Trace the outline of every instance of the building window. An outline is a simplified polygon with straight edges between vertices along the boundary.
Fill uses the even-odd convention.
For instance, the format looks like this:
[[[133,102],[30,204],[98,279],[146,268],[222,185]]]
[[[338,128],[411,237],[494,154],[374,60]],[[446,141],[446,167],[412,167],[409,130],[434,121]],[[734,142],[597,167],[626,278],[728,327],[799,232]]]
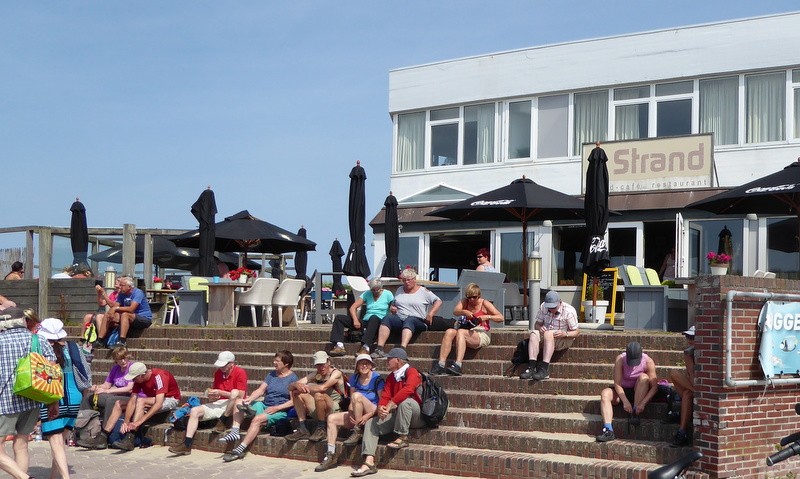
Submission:
[[[507,158],[512,159],[529,158],[531,151],[531,126],[532,122],[531,115],[531,101],[510,102],[508,107],[509,113],[508,112],[509,124],[508,128],[509,134]]]
[[[458,161],[458,141],[459,119],[459,107],[446,109],[434,110],[430,111],[431,137],[431,151],[430,166],[434,167],[443,166],[456,165]]]
[[[568,153],[568,113],[569,99],[568,95],[557,95],[559,96],[540,97],[538,101],[538,117],[537,154],[538,158],[566,157]]]
[[[732,145],[738,143],[738,114],[739,110],[738,95],[739,81],[737,77],[722,78],[699,81],[699,133],[714,133],[714,145]]]
[[[656,137],[687,135],[692,134],[692,107],[693,81],[688,81],[659,84],[655,84],[656,106]]]
[[[582,285],[583,264],[580,261],[581,254],[585,245],[587,228],[584,226],[558,226],[553,228],[553,255],[552,259],[553,263],[552,274],[550,280],[553,285],[565,286]]]
[[[396,170],[399,172],[423,169],[424,165],[425,131],[425,124],[426,112],[418,112],[420,113],[402,114],[398,115],[397,140],[396,159],[397,157]]]
[[[399,239],[399,261],[401,270],[410,267],[417,271],[419,274],[419,254],[420,236],[401,236]]]
[[[745,76],[746,96],[745,114],[746,118],[746,143],[754,143],[784,140],[785,95],[786,78],[784,72],[770,73]]]
[[[494,103],[484,104],[464,107],[463,165],[494,163],[495,112],[496,107]]]
[[[800,138],[800,69],[796,69],[792,71],[792,78],[793,106],[793,116],[794,130],[793,138]]]
[[[649,106],[648,101],[650,94],[650,86],[640,86],[642,87],[623,88],[614,90],[615,112],[615,140],[621,140],[648,138],[649,120]]]
[[[608,122],[608,90],[594,92],[578,93],[574,95],[574,138],[573,155],[582,156],[581,146],[585,143],[605,142],[607,138]]]

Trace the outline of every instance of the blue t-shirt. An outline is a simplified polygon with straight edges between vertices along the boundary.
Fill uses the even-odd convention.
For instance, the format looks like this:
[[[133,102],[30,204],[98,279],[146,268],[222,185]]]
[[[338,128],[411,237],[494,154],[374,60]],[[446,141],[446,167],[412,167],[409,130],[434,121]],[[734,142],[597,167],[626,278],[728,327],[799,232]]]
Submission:
[[[366,306],[366,312],[364,316],[364,321],[368,321],[373,316],[382,319],[388,314],[390,305],[394,300],[394,296],[389,290],[384,290],[376,301],[373,294],[369,289],[360,296]]]
[[[385,382],[379,373],[373,371],[371,379],[367,385],[360,384],[358,380],[358,374],[354,373],[349,379],[349,382],[351,390],[351,394],[354,392],[359,392],[365,396],[370,402],[377,405],[379,399],[385,384]]]
[[[282,378],[277,375],[276,371],[272,371],[265,377],[264,381],[268,387],[263,402],[266,407],[277,406],[283,404],[289,400],[290,396],[288,388],[290,384],[298,380],[297,375],[293,372],[287,376]]]
[[[137,288],[132,288],[130,295],[126,295],[120,292],[117,297],[117,301],[121,306],[126,307],[130,306],[132,301],[138,303],[138,306],[134,313],[139,316],[149,319],[152,319],[152,313],[148,302],[144,292]]]

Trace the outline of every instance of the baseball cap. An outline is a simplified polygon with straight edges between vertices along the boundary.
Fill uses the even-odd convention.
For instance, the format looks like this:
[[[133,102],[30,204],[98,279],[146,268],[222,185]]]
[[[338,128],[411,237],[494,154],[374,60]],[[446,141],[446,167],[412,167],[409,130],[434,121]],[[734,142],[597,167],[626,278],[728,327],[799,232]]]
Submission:
[[[555,291],[548,291],[545,297],[544,306],[549,309],[554,308],[558,306],[561,300],[559,294]]]
[[[327,363],[329,359],[329,355],[324,351],[318,351],[313,354],[314,366],[318,365],[325,364]]]
[[[67,336],[67,334],[63,326],[63,322],[59,319],[50,317],[43,320],[40,324],[40,328],[37,333],[46,340],[57,341]]]
[[[642,347],[638,342],[634,341],[628,344],[626,348],[626,361],[629,366],[637,366],[641,363],[642,355]]]
[[[683,332],[684,335],[694,337],[695,335],[695,326],[691,326],[688,330],[684,331]]]
[[[395,358],[400,359],[406,361],[408,360],[408,358],[406,350],[402,348],[397,347],[390,350],[386,357],[389,358]]]
[[[229,363],[235,361],[235,356],[232,352],[228,351],[223,351],[219,353],[219,354],[217,359],[214,364],[215,367],[220,368],[225,366]]]
[[[356,358],[355,362],[357,365],[360,360],[365,360],[369,361],[374,367],[375,364],[370,355],[368,354],[358,354]]]
[[[129,380],[133,380],[138,376],[146,373],[147,369],[146,365],[141,362],[135,362],[130,365],[127,373],[124,377],[124,379]]]

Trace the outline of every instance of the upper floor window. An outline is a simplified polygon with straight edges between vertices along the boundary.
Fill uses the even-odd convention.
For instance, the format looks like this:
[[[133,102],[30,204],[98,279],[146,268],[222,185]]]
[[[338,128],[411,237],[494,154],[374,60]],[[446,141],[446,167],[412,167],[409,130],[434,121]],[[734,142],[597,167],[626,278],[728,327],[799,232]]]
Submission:
[[[508,145],[507,158],[512,159],[529,158],[531,155],[531,148],[532,106],[532,102],[528,100],[526,101],[510,102],[508,105]]]
[[[418,170],[424,168],[425,134],[425,128],[426,112],[417,112],[419,113],[402,114],[398,115],[397,126],[396,171],[405,171]]]
[[[786,72],[776,72],[763,74],[745,75],[746,96],[745,100],[746,132],[745,138],[747,143],[754,143],[784,140],[785,95],[786,89]]]
[[[649,105],[648,100],[650,96],[650,86],[639,86],[641,87],[624,88],[614,89],[615,115],[615,140],[621,140],[647,138],[649,127]]]
[[[430,167],[447,166],[461,164],[467,165],[489,163],[494,162],[495,126],[496,107],[494,103],[478,105],[431,110],[430,115]]]
[[[692,96],[694,88],[692,81],[656,84],[655,88],[656,112],[656,137],[687,135],[692,133]]]
[[[556,96],[540,97],[538,101],[538,117],[537,154],[538,158],[566,157],[568,153],[569,121],[569,95],[558,95]]]
[[[606,142],[608,130],[608,109],[609,95],[607,90],[597,91],[598,92],[576,93],[574,96],[574,114],[573,118],[574,126],[574,138],[573,155],[582,156],[581,147],[584,143]]]
[[[729,145],[738,143],[738,127],[739,109],[738,94],[739,82],[738,77],[727,77],[699,81],[699,133],[714,133],[714,145]]]
[[[463,145],[463,164],[467,165],[476,164],[494,163],[495,125],[496,107],[494,103],[484,104],[464,107],[464,130],[462,143]]]
[[[793,138],[800,138],[800,69],[796,69],[792,71],[792,83],[793,105],[793,121],[794,125],[793,132]]]

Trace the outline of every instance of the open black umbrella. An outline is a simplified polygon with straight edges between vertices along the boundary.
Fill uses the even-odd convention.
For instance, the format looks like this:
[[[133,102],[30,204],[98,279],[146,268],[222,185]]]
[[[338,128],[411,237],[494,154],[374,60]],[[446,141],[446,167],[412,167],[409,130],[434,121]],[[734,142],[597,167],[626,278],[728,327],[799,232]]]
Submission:
[[[348,211],[350,238],[351,242],[343,267],[343,272],[348,275],[359,276],[365,278],[369,276],[371,271],[366,257],[365,244],[365,186],[366,174],[364,168],[360,166],[360,161],[355,165],[349,174],[350,180]]]
[[[182,254],[172,241],[160,236],[152,236],[153,246],[153,263],[166,268],[160,263],[168,261]],[[90,260],[98,262],[107,262],[111,263],[122,264],[122,246],[112,247],[89,256]],[[135,242],[135,263],[144,263],[144,241],[145,237],[142,235],[137,235]]]
[[[86,264],[87,262],[89,236],[88,231],[86,215],[86,209],[77,197],[76,201],[71,205],[70,240],[73,253],[73,264]]]
[[[215,250],[221,252],[242,252],[246,254],[253,252],[278,254],[287,252],[310,251],[315,250],[316,243],[296,235],[284,229],[252,216],[246,209],[236,214],[226,218],[215,225]],[[193,247],[199,247],[199,230],[194,230],[170,239],[178,246]]]
[[[428,216],[436,216],[464,221],[517,221],[522,223],[522,235],[523,259],[522,264],[523,284],[527,284],[528,275],[527,266],[527,226],[529,221],[534,220],[584,218],[584,203],[579,199],[539,185],[523,176],[523,178],[514,180],[511,184],[438,209],[426,214]],[[523,300],[527,307],[527,290],[524,289]]]
[[[342,265],[342,258],[345,253],[338,239],[335,239],[329,252],[332,264],[332,272],[337,273],[337,272],[341,273],[343,268]],[[336,293],[344,290],[341,280],[342,276],[341,274],[333,274],[333,281],[332,290]]]
[[[217,210],[213,191],[209,187],[203,191],[191,208],[192,213],[199,223],[199,243],[198,247],[199,253],[199,262],[198,275],[207,277],[216,276],[218,271],[214,257],[215,241],[215,217]]]
[[[605,240],[605,234],[609,219],[608,197],[609,191],[609,176],[607,168],[608,159],[605,152],[599,145],[591,151],[588,160],[588,168],[586,174],[586,188],[584,201],[587,232],[587,241],[581,259],[584,271],[596,284],[598,275],[610,264],[609,248]],[[593,301],[597,299],[593,297]]]
[[[382,269],[381,276],[394,278],[398,277],[400,273],[399,262],[399,239],[398,214],[397,210],[398,204],[394,196],[391,192],[384,202],[385,208],[385,226],[384,230],[385,234],[385,249],[386,259]]]
[[[306,251],[300,251],[296,253],[294,260],[296,275],[296,279],[301,279],[308,282],[307,272],[308,256]],[[307,232],[305,228],[301,226],[301,227],[298,231],[297,235],[303,238],[307,238]]]

